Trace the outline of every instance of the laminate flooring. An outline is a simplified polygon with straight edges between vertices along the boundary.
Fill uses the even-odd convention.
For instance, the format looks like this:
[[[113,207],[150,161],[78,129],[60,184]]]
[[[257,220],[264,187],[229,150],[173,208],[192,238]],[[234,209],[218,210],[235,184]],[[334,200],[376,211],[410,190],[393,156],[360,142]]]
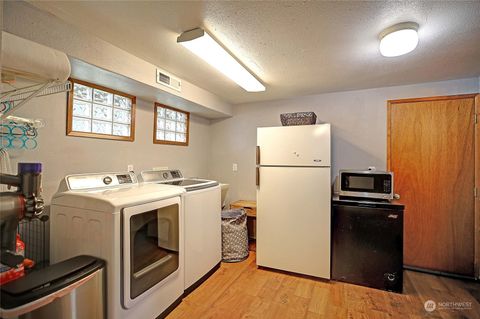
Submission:
[[[404,293],[400,294],[343,283],[317,279],[257,267],[255,261],[255,252],[251,252],[249,258],[239,263],[222,263],[221,268],[183,300],[181,304],[168,315],[167,319],[226,318],[263,318],[267,319],[290,318],[300,319],[331,318],[365,319],[388,318],[410,319],[423,318],[463,318],[480,319],[480,283],[472,281],[466,281],[411,271],[404,271]],[[430,312],[425,311],[424,303],[429,300],[436,302],[436,309]]]

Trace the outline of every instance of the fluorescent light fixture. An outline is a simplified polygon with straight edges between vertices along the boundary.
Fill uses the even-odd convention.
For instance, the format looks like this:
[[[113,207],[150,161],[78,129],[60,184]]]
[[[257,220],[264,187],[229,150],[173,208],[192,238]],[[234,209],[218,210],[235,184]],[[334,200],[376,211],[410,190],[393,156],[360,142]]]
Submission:
[[[390,27],[384,30],[380,35],[380,45],[379,49],[382,55],[386,57],[393,57],[403,55],[408,53],[414,50],[417,46],[419,41],[417,32],[418,28],[418,24],[413,22],[405,22]]]
[[[203,29],[199,28],[184,32],[177,38],[177,43],[179,43],[198,56],[222,73],[231,79],[248,92],[256,92],[265,91],[265,86],[260,82],[250,73],[232,56]]]

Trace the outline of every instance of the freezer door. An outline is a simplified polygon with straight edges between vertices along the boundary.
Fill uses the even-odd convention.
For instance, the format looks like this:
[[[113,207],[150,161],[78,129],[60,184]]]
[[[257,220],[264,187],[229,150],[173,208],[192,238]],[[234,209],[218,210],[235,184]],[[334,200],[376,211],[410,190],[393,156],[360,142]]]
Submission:
[[[266,127],[257,129],[257,165],[284,166],[330,166],[330,124],[322,124],[320,125],[290,126],[288,127]]]
[[[257,188],[257,264],[261,266],[330,279],[330,193],[330,168],[314,167],[260,167],[260,182]]]
[[[332,212],[332,232],[332,278],[337,280],[390,291],[402,292],[403,280],[402,268],[403,264],[403,212],[398,205],[390,205],[396,209],[381,208],[382,204],[363,204],[355,206],[339,201],[334,201]]]

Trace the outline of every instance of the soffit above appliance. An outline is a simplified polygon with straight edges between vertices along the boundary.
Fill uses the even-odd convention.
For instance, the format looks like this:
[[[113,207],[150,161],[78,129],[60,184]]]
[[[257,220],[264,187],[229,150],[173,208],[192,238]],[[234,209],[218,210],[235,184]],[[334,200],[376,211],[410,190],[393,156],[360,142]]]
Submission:
[[[215,109],[185,98],[180,95],[176,95],[153,85],[151,82],[143,81],[139,81],[118,73],[98,67],[89,63],[73,57],[69,57],[72,68],[72,77],[107,87],[133,95],[144,101],[151,102],[153,110],[153,101],[168,105],[208,119],[216,119],[230,117],[232,113],[219,109]],[[156,67],[157,79],[162,76],[157,73],[166,74],[170,76],[170,86],[163,82],[161,84],[170,87],[177,83],[180,92],[181,84],[181,80]],[[151,65],[151,70],[155,72],[155,67]]]

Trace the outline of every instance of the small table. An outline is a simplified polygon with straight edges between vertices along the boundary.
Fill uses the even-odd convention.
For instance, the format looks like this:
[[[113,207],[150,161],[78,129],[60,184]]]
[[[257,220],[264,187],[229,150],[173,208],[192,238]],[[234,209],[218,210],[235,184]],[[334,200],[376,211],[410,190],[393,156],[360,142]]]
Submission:
[[[252,200],[240,200],[230,203],[230,209],[238,209],[240,208],[245,210],[247,217],[247,225],[249,240],[251,242],[255,240],[256,238],[256,201]],[[250,250],[255,250],[254,248]]]

